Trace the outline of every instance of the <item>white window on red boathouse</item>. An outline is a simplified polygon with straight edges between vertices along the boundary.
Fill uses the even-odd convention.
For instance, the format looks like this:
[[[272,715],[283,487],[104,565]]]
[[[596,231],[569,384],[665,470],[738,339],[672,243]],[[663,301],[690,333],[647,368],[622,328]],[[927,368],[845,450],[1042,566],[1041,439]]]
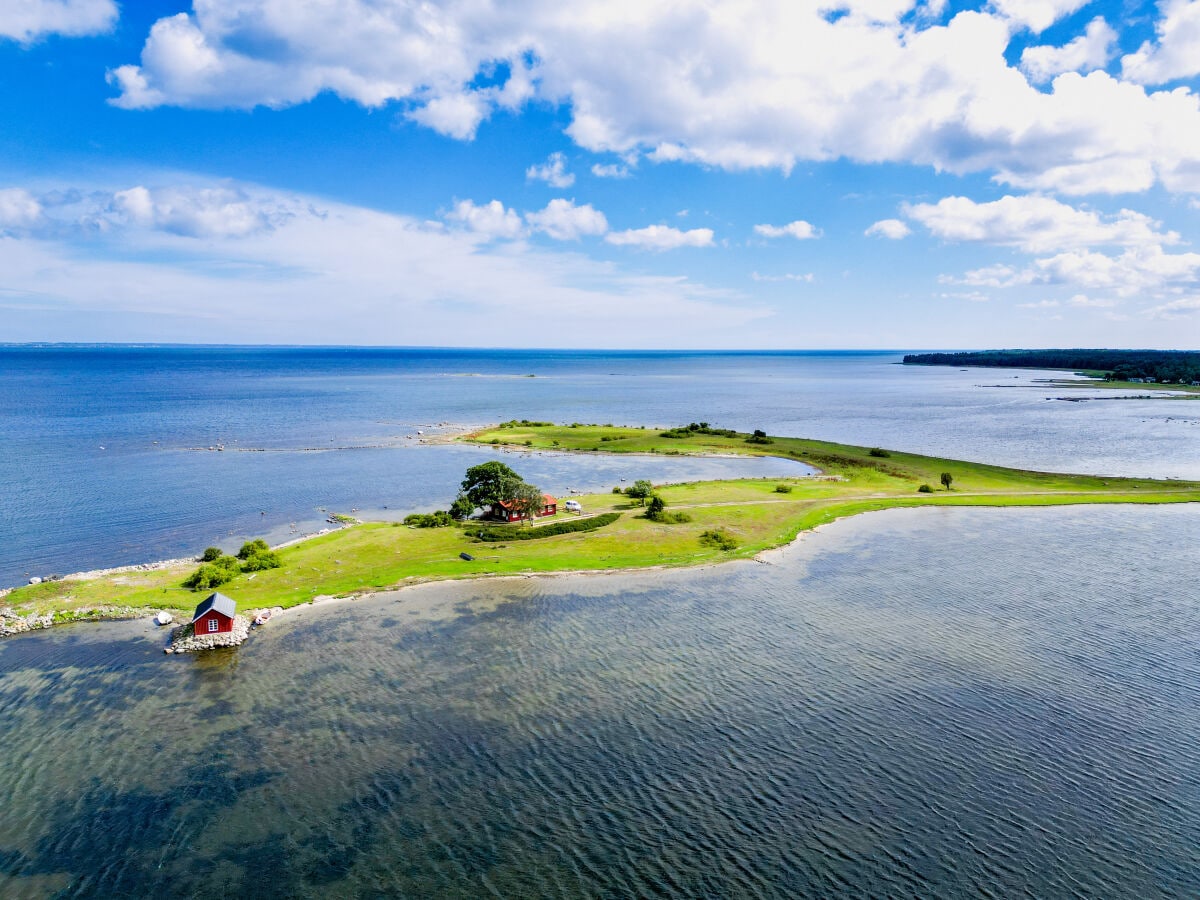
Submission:
[[[209,632],[217,632],[219,628],[219,622],[214,618],[209,618],[207,626]]]

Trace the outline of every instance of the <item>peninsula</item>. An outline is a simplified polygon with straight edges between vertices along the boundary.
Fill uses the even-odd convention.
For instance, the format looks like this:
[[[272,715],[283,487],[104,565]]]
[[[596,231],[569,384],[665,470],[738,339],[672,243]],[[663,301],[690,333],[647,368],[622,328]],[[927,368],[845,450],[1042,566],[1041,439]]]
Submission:
[[[455,438],[459,441],[511,449],[567,452],[776,456],[805,462],[820,470],[819,476],[696,482],[653,486],[651,495],[622,491],[573,496],[583,513],[561,511],[545,520],[554,524],[494,525],[474,519],[456,521],[444,514],[416,517],[442,527],[414,527],[393,521],[357,524],[276,550],[279,567],[237,572],[221,589],[245,607],[292,607],[322,597],[351,597],[435,580],[697,565],[748,557],[791,542],[802,532],[844,516],[897,507],[936,506],[1036,506],[1078,504],[1200,502],[1200,482],[1106,477],[1035,472],[866,447],[713,428],[702,422],[671,429],[574,424],[560,425],[516,420]],[[199,595],[184,585],[198,564],[189,560],[151,569],[134,568],[85,577],[72,576],[12,590],[0,603],[18,614],[52,616],[55,621],[72,621],[104,609],[191,611]],[[575,527],[591,516],[595,527]]]
[[[1070,386],[1137,388],[1155,387],[1190,392],[1200,386],[1200,351],[1101,349],[1016,349],[933,353],[908,354],[903,357],[904,365],[1053,369],[1066,370],[1089,376],[1091,380],[1054,383]]]

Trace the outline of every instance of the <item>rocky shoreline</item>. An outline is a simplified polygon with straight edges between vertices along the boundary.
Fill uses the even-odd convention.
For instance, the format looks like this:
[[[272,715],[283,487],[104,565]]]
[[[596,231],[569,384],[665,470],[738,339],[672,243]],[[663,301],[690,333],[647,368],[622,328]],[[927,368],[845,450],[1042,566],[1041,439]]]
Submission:
[[[139,618],[152,611],[124,606],[101,606],[41,614],[33,613],[21,614],[11,608],[0,608],[0,637],[16,635],[72,622],[129,619]]]
[[[221,647],[235,647],[243,643],[249,635],[251,621],[249,617],[241,614],[234,616],[232,631],[221,633],[196,635],[192,624],[188,623],[177,627],[172,630],[169,644],[163,649],[166,654],[193,652]]]
[[[281,615],[284,611],[282,607],[274,607],[269,609],[256,610],[234,616],[233,627],[231,632],[196,635],[192,623],[182,624],[171,630],[169,643],[164,649],[165,654],[174,654],[209,650],[223,647],[237,647],[249,637],[253,620],[261,614],[267,614],[271,617]]]

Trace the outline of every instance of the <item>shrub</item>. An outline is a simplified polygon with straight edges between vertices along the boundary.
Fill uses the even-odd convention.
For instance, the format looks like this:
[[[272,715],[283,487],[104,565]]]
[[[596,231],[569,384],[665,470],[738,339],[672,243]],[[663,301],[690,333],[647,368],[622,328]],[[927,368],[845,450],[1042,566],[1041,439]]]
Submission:
[[[664,524],[684,524],[692,521],[692,517],[688,514],[684,512],[664,512],[659,520]]]
[[[891,456],[890,452],[881,448],[876,447],[869,450],[869,456],[879,458],[887,458]]]
[[[752,435],[745,439],[745,443],[760,444],[772,444],[774,440],[767,436],[765,432],[760,429],[755,429]]]
[[[246,558],[241,567],[243,572],[250,572],[261,571],[269,569],[278,568],[282,566],[282,562],[276,552],[268,550],[250,555]]]
[[[183,582],[183,586],[196,591],[207,590],[218,586],[230,580],[234,576],[223,569],[210,564],[203,564]]]
[[[236,555],[238,559],[245,560],[249,557],[258,553],[267,552],[271,549],[262,538],[249,541],[244,543]]]
[[[623,494],[622,489],[618,486],[614,486],[612,489],[612,493],[615,494]]]
[[[780,483],[775,486],[774,492],[784,494],[792,492],[793,489],[791,485]]]
[[[202,562],[211,562],[219,558],[223,555],[223,551],[219,548],[214,546],[206,548],[200,558]]]
[[[184,586],[198,591],[211,589],[228,582],[239,573],[239,565],[237,559],[227,556],[221,556],[215,561],[203,564],[190,576],[183,582]]]
[[[645,518],[661,524],[680,524],[690,522],[692,518],[687,513],[667,511],[665,502],[656,495],[651,498]]]
[[[715,529],[702,532],[699,539],[702,544],[716,548],[725,551],[730,551],[736,549],[738,542],[733,536],[723,529]]]
[[[539,427],[552,427],[553,423],[550,422],[536,421],[524,419],[518,420],[514,419],[506,422],[500,423],[499,428],[504,429]]]
[[[493,526],[482,530],[478,533],[479,540],[486,542],[533,540],[569,533],[589,531],[609,525],[620,518],[620,513],[613,512],[589,518],[570,519],[543,526],[532,528],[508,525]]]
[[[713,429],[707,422],[693,423],[686,426],[671,429],[660,434],[661,437],[679,439],[690,437],[697,434],[735,438],[740,436],[737,432],[730,429]]]
[[[452,515],[446,511],[439,510],[432,513],[416,513],[406,516],[402,523],[410,526],[420,528],[428,528],[443,527],[451,525],[453,521]]]
[[[918,492],[925,493],[933,493],[934,490],[932,486],[927,483],[922,483],[918,489]]]

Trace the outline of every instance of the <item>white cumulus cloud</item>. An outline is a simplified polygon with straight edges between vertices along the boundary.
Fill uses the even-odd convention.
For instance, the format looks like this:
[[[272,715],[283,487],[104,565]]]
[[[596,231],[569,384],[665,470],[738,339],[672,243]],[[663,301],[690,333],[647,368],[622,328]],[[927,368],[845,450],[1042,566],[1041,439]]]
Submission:
[[[566,158],[562,152],[553,152],[548,158],[545,163],[533,165],[526,170],[526,179],[544,181],[552,187],[562,189],[571,186],[575,180],[575,176],[566,171]]]
[[[516,239],[524,233],[524,228],[521,218],[514,210],[506,208],[499,200],[494,199],[488,203],[479,206],[469,200],[459,200],[446,216],[446,220],[464,225],[470,231],[492,238]]]
[[[1056,75],[1073,71],[1088,71],[1103,68],[1112,56],[1118,36],[1102,17],[1096,17],[1088,25],[1084,33],[1061,47],[1046,45],[1027,47],[1021,54],[1021,69],[1034,81],[1040,83],[1048,81]]]
[[[1166,0],[1159,5],[1162,15],[1156,24],[1156,42],[1145,41],[1137,51],[1122,58],[1122,72],[1125,77],[1142,84],[1159,84],[1200,74],[1200,0]]]
[[[174,187],[150,189],[142,185],[113,193],[112,209],[128,223],[190,237],[241,237],[272,228],[291,212],[274,200],[252,197],[237,189]]]
[[[371,108],[398,102],[412,119],[454,137],[469,138],[490,114],[536,101],[564,106],[571,116],[567,132],[577,145],[594,152],[735,169],[773,167],[788,171],[799,161],[846,160],[924,165],[955,173],[985,172],[1015,187],[1075,194],[1142,191],[1161,181],[1169,190],[1200,190],[1200,98],[1191,90],[1149,91],[1143,86],[1177,74],[1192,45],[1186,35],[1196,2],[1168,0],[1157,44],[1126,59],[1127,81],[1102,71],[1060,73],[1047,92],[1038,89],[1005,57],[1015,33],[1026,28],[1038,31],[1081,6],[1083,0],[998,0],[981,11],[960,11],[948,20],[912,12],[913,0],[855,0],[836,18],[823,0],[719,0],[701,5],[655,0],[633,3],[587,0],[565,5],[536,0],[449,0],[435,5],[371,0],[195,0],[193,11],[161,19],[151,29],[138,62],[111,71],[118,106],[283,107],[329,92]],[[1031,55],[1031,72],[1059,69],[1090,45]]]
[[[802,220],[797,220],[782,226],[776,226],[768,224],[758,224],[754,226],[754,232],[762,237],[775,238],[790,236],[799,240],[814,239],[820,237],[821,231],[815,228],[809,222]]]
[[[864,236],[877,236],[899,241],[911,234],[911,229],[902,221],[894,218],[881,220],[874,223],[865,230]]]
[[[1019,27],[1025,27],[1036,33],[1042,32],[1055,22],[1085,5],[1090,0],[993,0],[993,6],[1001,16]]]
[[[533,229],[544,233],[556,240],[577,240],[583,236],[605,234],[609,228],[605,215],[588,204],[577,206],[574,202],[563,199],[555,199],[550,201],[543,210],[526,214],[525,219]]]
[[[714,232],[707,228],[691,229],[686,231],[663,225],[652,225],[644,228],[627,230],[608,234],[606,240],[610,243],[621,246],[630,246],[657,251],[662,251],[686,247],[705,247],[713,245]]]
[[[0,10],[0,38],[9,38],[27,44],[53,34],[72,37],[100,34],[110,31],[118,19],[118,9],[114,0],[6,0]]]
[[[936,236],[949,241],[971,241],[1013,246],[1032,253],[1100,245],[1145,246],[1178,243],[1178,233],[1161,231],[1160,223],[1143,214],[1124,209],[1114,216],[1102,216],[1097,212],[1079,209],[1048,197],[1028,195],[1024,196],[1007,196],[995,201],[980,203],[966,197],[956,196],[944,198],[937,203],[905,205],[905,214],[924,225]]]
[[[7,231],[24,229],[36,225],[42,217],[42,205],[32,194],[21,188],[0,189],[0,230]]]

